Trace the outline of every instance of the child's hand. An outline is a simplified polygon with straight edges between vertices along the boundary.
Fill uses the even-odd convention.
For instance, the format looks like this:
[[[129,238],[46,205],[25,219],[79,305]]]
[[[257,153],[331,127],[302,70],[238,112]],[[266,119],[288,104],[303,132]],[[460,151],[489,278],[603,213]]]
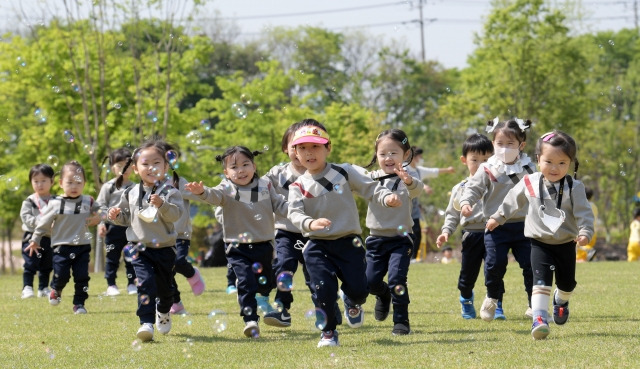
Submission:
[[[492,231],[499,226],[499,224],[496,220],[492,219],[489,219],[486,224],[486,228],[487,230]]]
[[[576,239],[578,246],[584,246],[588,244],[589,242],[589,240],[584,236],[578,236]]]
[[[461,209],[461,214],[466,217],[469,217],[472,213],[472,207],[469,205],[463,205]]]
[[[112,208],[109,208],[108,213],[108,219],[114,221],[120,213],[122,209],[115,207]]]
[[[198,182],[192,182],[185,184],[184,189],[196,195],[200,195],[204,193],[204,186],[202,181]]]
[[[385,197],[385,204],[389,207],[398,207],[402,205],[402,202],[400,198],[395,194],[388,195],[390,196]]]
[[[413,182],[413,179],[410,174],[409,175],[400,163],[399,166],[394,168],[394,172],[398,175],[398,177],[402,179],[402,180],[407,186],[411,186]]]
[[[431,195],[433,193],[433,189],[429,186],[425,184],[424,186],[423,184],[423,188],[424,192],[428,195]]]
[[[323,218],[319,218],[314,220],[310,223],[309,228],[313,231],[326,229],[331,226],[331,222],[329,219]]]
[[[86,223],[87,226],[91,227],[99,224],[101,220],[99,215],[94,213],[95,214],[93,214],[87,218]]]
[[[159,208],[163,205],[164,201],[161,196],[157,195],[158,194],[154,194],[149,196],[149,203],[157,208]]]
[[[101,237],[105,237],[107,232],[106,226],[103,224],[99,224],[97,228],[98,236]]]
[[[31,241],[29,245],[25,249],[25,251],[29,250],[29,256],[32,256],[35,252],[35,254],[39,254],[38,250],[42,248],[33,241]]]
[[[443,233],[437,237],[436,242],[437,247],[439,248],[445,243],[448,241],[449,234],[447,233]]]

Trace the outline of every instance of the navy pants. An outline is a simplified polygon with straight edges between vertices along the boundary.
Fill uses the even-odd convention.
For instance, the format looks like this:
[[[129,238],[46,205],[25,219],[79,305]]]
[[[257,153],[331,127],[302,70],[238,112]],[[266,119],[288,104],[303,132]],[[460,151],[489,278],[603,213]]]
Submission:
[[[285,271],[295,273],[298,268],[298,263],[301,263],[306,285],[311,289],[309,283],[309,276],[306,268],[302,251],[304,245],[308,240],[299,233],[295,233],[283,230],[278,230],[275,237],[275,245],[276,257],[273,262],[273,268],[275,276]],[[291,291],[282,291],[278,289],[275,296],[275,300],[279,300],[284,308],[288,310],[293,302],[293,296]]]
[[[272,267],[273,251],[273,245],[271,241],[247,244],[243,243],[236,245],[226,244],[227,259],[231,265],[237,278],[238,300],[240,307],[240,314],[245,322],[252,321],[258,321],[259,317],[257,313],[257,302],[254,294],[259,293],[263,295],[268,295],[275,285],[274,276]],[[254,263],[261,263],[262,270],[257,274],[254,270]]]
[[[531,240],[524,236],[524,222],[516,222],[514,223],[507,223],[494,229],[494,231],[485,233],[484,241],[486,250],[485,263],[485,284],[487,288],[487,296],[496,299],[501,300],[505,291],[503,278],[506,272],[508,261],[508,252],[511,250],[522,271],[525,289],[530,304],[532,291],[533,277],[531,266]]]
[[[123,249],[128,242],[126,236],[126,231],[127,227],[118,226],[116,225],[106,224],[107,230],[105,238],[106,255],[105,276],[108,286],[116,285],[117,271],[119,267]],[[127,273],[127,284],[135,284],[135,272],[131,262],[124,260],[126,273]]]
[[[144,251],[140,251],[132,262],[138,281],[138,305],[137,314],[140,319],[140,324],[147,323],[155,324],[155,316],[156,310],[161,313],[168,313],[173,303],[174,288],[173,284],[173,277],[176,254],[176,250],[175,246],[169,247],[157,248],[148,246]]]
[[[48,287],[51,273],[53,269],[53,255],[51,245],[51,239],[48,237],[43,237],[40,242],[41,249],[38,250],[39,256],[36,254],[29,256],[29,252],[24,250],[29,246],[32,234],[31,232],[25,232],[22,241],[22,255],[24,260],[23,283],[23,287],[28,286],[33,286],[34,277],[37,272],[39,281],[38,286],[38,290],[42,290],[47,287]]]
[[[231,286],[231,285],[235,286],[237,278],[232,266],[230,263],[228,257],[227,259],[227,272],[226,276],[227,280],[227,286]]]
[[[54,248],[53,257],[53,264],[54,278],[52,282],[52,287],[61,295],[63,290],[73,274],[74,286],[74,290],[73,305],[83,305],[88,297],[89,265],[91,245],[61,245]]]
[[[377,296],[391,296],[391,300],[393,305],[393,319],[394,323],[409,322],[408,311],[408,305],[410,302],[407,286],[407,276],[410,263],[412,246],[413,239],[409,236],[397,236],[391,237],[369,236],[366,240],[366,274],[370,293]],[[385,283],[383,279],[388,272],[388,283]]]
[[[479,274],[485,255],[484,231],[463,231],[462,236],[461,267],[458,282],[458,288],[463,298],[470,299],[473,295],[473,290]]]
[[[576,259],[575,241],[571,241],[567,243],[555,245],[551,245],[532,239],[531,242],[531,262],[534,273],[534,281],[535,285],[552,286],[554,273],[555,275],[557,288],[566,292],[572,292],[577,284],[575,279]]]
[[[417,256],[418,249],[420,248],[420,245],[422,237],[422,229],[420,223],[420,219],[418,218],[414,218],[413,221],[412,232],[411,236],[413,240],[413,245],[411,257],[414,260]]]
[[[184,277],[189,278],[193,277],[195,274],[195,270],[191,263],[187,259],[188,254],[190,249],[190,240],[184,239],[178,239],[176,242],[176,247],[177,251],[175,263],[175,269],[173,275],[173,285],[175,286],[174,301],[176,303],[180,302],[181,298],[175,278],[176,273],[182,274]]]
[[[365,251],[363,247],[354,245],[354,238],[359,236],[353,235],[334,240],[310,239],[303,250],[303,253],[310,279],[314,302],[317,308],[323,309],[327,316],[327,323],[323,331],[335,330],[337,324],[334,306],[337,299],[338,279],[342,281],[341,289],[344,294],[344,299],[347,306],[363,305],[369,293],[366,272],[366,262]],[[362,245],[362,241],[356,244]]]

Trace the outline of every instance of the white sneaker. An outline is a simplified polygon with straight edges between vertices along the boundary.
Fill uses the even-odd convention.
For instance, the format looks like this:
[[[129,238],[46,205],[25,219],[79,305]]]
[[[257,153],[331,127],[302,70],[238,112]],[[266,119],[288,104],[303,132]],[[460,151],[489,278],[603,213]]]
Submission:
[[[255,321],[247,321],[243,332],[246,337],[253,338],[259,338],[260,332],[260,330],[257,322]]]
[[[112,286],[108,286],[106,293],[107,296],[115,296],[120,295],[120,292],[117,286],[115,285],[110,285]]]
[[[132,284],[129,284],[127,287],[127,292],[130,296],[131,295],[137,294],[137,289],[136,285]]]
[[[531,307],[528,307],[525,313],[525,317],[526,316],[530,318],[533,318],[533,314],[532,309]]]
[[[38,290],[37,297],[48,297],[51,291],[48,287],[46,287],[41,290]]]
[[[25,286],[22,291],[21,298],[23,299],[32,298],[34,297],[34,293],[33,288],[32,286]]]
[[[149,323],[143,323],[140,327],[137,332],[137,338],[144,342],[152,341],[154,332],[153,324]]]
[[[484,301],[481,308],[480,313],[480,317],[485,321],[492,321],[494,318],[498,300],[496,299],[490,298],[487,296]]]
[[[171,317],[170,313],[164,313],[156,312],[156,324],[158,331],[162,334],[166,334],[170,332],[172,326]]]

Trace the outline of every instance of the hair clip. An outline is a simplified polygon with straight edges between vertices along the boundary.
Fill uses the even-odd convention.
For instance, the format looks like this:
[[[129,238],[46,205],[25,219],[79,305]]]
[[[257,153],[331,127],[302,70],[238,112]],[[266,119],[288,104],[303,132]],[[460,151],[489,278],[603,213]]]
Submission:
[[[541,138],[543,142],[547,142],[556,135],[555,134],[554,132],[549,132],[545,134],[541,137]]]
[[[496,126],[499,122],[499,118],[497,115],[493,120],[493,125],[489,125],[489,124],[486,126],[485,131],[488,133],[492,133],[494,130]]]
[[[404,145],[405,144],[408,142],[408,138],[406,136],[402,141],[401,143]]]
[[[528,127],[523,119],[517,118],[515,118],[515,120],[519,127],[522,131],[522,132],[526,132],[525,131]]]

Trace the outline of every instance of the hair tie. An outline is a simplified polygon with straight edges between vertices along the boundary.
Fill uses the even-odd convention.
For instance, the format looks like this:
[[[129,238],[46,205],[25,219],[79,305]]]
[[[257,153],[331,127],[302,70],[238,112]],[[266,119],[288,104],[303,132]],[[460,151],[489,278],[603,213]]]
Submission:
[[[492,124],[487,124],[485,131],[488,133],[492,133],[499,122],[499,118],[497,115],[493,120]]]

